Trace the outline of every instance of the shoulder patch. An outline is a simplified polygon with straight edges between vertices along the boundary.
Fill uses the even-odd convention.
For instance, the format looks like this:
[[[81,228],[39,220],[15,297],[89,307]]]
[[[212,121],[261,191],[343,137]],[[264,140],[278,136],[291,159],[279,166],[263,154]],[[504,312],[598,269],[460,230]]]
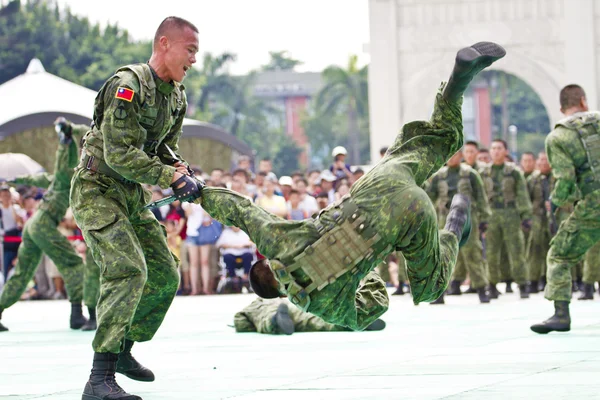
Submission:
[[[115,98],[123,100],[130,102],[133,100],[134,95],[134,91],[128,88],[122,87],[118,87],[117,92],[116,90]]]

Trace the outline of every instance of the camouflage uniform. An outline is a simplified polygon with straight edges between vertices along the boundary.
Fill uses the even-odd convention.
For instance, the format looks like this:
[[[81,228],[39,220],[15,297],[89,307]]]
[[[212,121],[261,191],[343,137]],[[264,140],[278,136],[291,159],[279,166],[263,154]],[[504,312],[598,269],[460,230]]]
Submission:
[[[271,266],[292,302],[301,308],[331,323],[362,331],[387,310],[389,301],[385,285],[379,276],[371,271],[393,251],[398,250],[405,256],[414,304],[435,300],[443,293],[451,276],[458,252],[458,237],[447,230],[438,231],[435,209],[421,185],[446,162],[449,157],[461,148],[463,141],[462,129],[461,100],[449,102],[439,93],[437,99],[431,121],[418,121],[406,124],[384,158],[371,170],[351,187],[350,195],[323,210],[317,217],[301,221],[288,221],[277,217],[260,208],[241,195],[222,188],[204,187],[201,202],[203,208],[214,218],[225,224],[238,226],[247,233],[263,255],[271,260]],[[313,279],[319,282],[335,267],[337,280],[331,278],[322,286],[316,288]]]
[[[264,299],[258,297],[249,305],[239,312],[234,315],[234,325],[237,332],[254,332],[266,334],[273,334],[278,333],[276,327],[273,323],[273,317],[277,311],[279,305],[283,303],[288,305],[289,315],[293,322],[295,332],[341,331],[348,330],[344,327],[328,323],[316,316],[305,312],[294,306],[286,298]]]
[[[546,275],[547,264],[546,259],[550,244],[551,237],[548,214],[546,204],[549,199],[552,186],[552,176],[542,174],[538,171],[535,171],[527,177],[527,184],[532,204],[533,215],[531,232],[528,236],[527,247],[527,262],[529,269],[529,278],[534,286],[540,279]]]
[[[121,68],[103,86],[96,97],[93,128],[86,134],[82,159],[75,173],[71,191],[71,204],[76,221],[81,229],[95,261],[100,267],[100,296],[98,304],[98,327],[93,343],[95,353],[120,353],[125,339],[138,342],[150,340],[160,326],[177,290],[179,279],[176,260],[167,247],[165,229],[158,222],[150,210],[143,208],[151,199],[151,193],[140,184],[158,185],[162,188],[169,188],[175,171],[174,161],[167,148],[177,151],[187,104],[182,84],[162,82],[148,64],[136,64]]]
[[[78,140],[89,127],[82,125],[72,125],[73,138],[69,144],[59,144],[56,154],[53,176],[47,173],[16,178],[14,183],[34,186],[48,189],[36,212],[26,223],[23,230],[22,241],[18,251],[18,260],[13,277],[8,280],[0,297],[0,309],[5,309],[13,305],[20,297],[33,277],[43,254],[47,255],[54,263],[65,281],[65,285],[70,302],[75,304],[81,303],[83,296],[83,262],[66,237],[57,230],[58,225],[65,215],[69,205],[69,192],[74,168],[77,164],[79,155],[77,144]]]
[[[600,127],[600,112],[581,112],[559,121],[546,140],[546,151],[556,179],[556,183],[551,197],[554,204],[560,206],[577,200],[580,191],[581,197],[570,216],[562,222],[556,235],[552,240],[548,259],[547,284],[545,294],[546,299],[570,303],[571,295],[571,268],[584,257],[585,253],[600,240],[600,171],[597,166],[600,162],[600,138],[597,132]]]
[[[486,251],[490,274],[490,282],[493,286],[500,281],[502,245],[506,245],[512,278],[521,286],[527,283],[528,277],[525,259],[525,242],[521,225],[522,221],[531,219],[532,213],[532,208],[525,180],[521,172],[516,168],[515,164],[507,162],[500,166],[488,165],[481,169],[481,173],[492,212],[486,237],[487,245]]]
[[[444,167],[433,176],[427,188],[427,192],[437,208],[439,225],[441,228],[445,225],[452,197],[458,193],[464,194],[471,200],[472,214],[471,236],[467,242],[460,250],[452,280],[460,282],[465,280],[468,271],[473,289],[483,288],[488,285],[487,270],[483,256],[483,250],[479,230],[479,223],[487,222],[491,216],[491,212],[480,175],[472,168],[462,163],[459,167],[454,168]]]
[[[89,245],[86,249],[86,253],[84,269],[84,275],[83,298],[84,304],[89,308],[95,309],[98,302],[100,291],[100,267],[94,262]]]

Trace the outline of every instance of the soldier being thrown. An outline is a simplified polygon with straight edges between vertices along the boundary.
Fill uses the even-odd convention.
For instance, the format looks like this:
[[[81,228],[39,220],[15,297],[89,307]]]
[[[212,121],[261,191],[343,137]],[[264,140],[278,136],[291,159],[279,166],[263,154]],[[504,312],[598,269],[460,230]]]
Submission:
[[[255,293],[264,298],[274,298],[284,294],[300,308],[322,318],[327,322],[362,331],[387,310],[389,301],[384,283],[372,270],[393,251],[400,250],[405,257],[414,303],[429,302],[438,298],[446,288],[456,262],[459,245],[468,239],[470,228],[468,199],[460,194],[454,197],[444,230],[438,230],[435,208],[428,196],[420,186],[463,146],[461,105],[463,92],[476,74],[505,55],[505,50],[495,43],[481,42],[460,50],[457,54],[454,69],[447,84],[442,86],[430,121],[417,121],[406,124],[384,158],[368,173],[353,185],[349,195],[325,209],[315,218],[302,221],[285,221],[254,205],[244,197],[222,188],[203,188],[200,201],[204,209],[214,218],[225,224],[238,226],[245,231],[267,259],[255,264],[250,273],[250,280]]]

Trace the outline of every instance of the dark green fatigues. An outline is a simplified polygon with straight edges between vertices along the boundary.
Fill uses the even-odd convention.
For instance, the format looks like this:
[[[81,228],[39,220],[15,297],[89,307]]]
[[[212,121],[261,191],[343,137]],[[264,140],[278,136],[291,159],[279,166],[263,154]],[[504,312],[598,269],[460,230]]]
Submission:
[[[83,262],[65,236],[58,231],[57,226],[63,219],[69,205],[69,193],[73,171],[78,161],[78,152],[77,141],[88,127],[83,125],[73,125],[73,140],[68,144],[59,144],[57,151],[53,175],[41,174],[34,176],[17,178],[14,183],[36,186],[48,189],[36,212],[26,223],[23,230],[22,241],[18,251],[18,261],[12,278],[8,280],[0,297],[0,308],[5,309],[13,305],[20,297],[33,277],[44,252],[52,260],[63,278],[70,302],[75,303],[81,303],[83,295]]]
[[[438,229],[435,209],[421,185],[449,159],[463,144],[461,101],[449,103],[439,93],[431,121],[417,121],[406,124],[384,158],[371,170],[352,186],[349,198],[335,203],[320,213],[318,217],[300,221],[283,220],[256,206],[239,194],[220,188],[204,188],[201,202],[204,209],[214,218],[227,225],[239,226],[247,233],[263,255],[272,260],[277,260],[288,268],[314,254],[319,261],[308,261],[290,274],[296,286],[305,288],[312,284],[304,268],[313,268],[315,263],[326,268],[332,257],[343,259],[352,266],[334,281],[309,293],[310,301],[308,306],[302,290],[295,296],[289,293],[291,301],[328,322],[361,331],[387,310],[389,299],[383,281],[372,270],[394,250],[400,250],[405,258],[414,302],[433,301],[443,293],[450,279],[458,251],[458,238],[451,232]],[[328,245],[334,238],[328,234],[348,223],[356,223],[355,230],[364,238],[353,243],[359,246],[369,244],[367,238],[380,238],[371,243],[372,252],[354,253],[355,245],[345,246],[343,234],[335,245]],[[322,237],[330,242],[319,241]]]
[[[146,341],[151,339],[161,324],[177,290],[179,279],[176,260],[168,249],[165,230],[150,211],[143,208],[151,199],[151,193],[142,187],[142,183],[168,188],[175,172],[174,162],[166,146],[177,152],[187,105],[182,85],[162,82],[145,63],[122,68],[106,82],[96,97],[93,129],[86,133],[83,158],[74,176],[71,194],[71,203],[74,215],[95,260],[100,267],[100,297],[98,303],[98,327],[93,343],[94,351],[100,353],[120,353],[125,338],[135,341]]]

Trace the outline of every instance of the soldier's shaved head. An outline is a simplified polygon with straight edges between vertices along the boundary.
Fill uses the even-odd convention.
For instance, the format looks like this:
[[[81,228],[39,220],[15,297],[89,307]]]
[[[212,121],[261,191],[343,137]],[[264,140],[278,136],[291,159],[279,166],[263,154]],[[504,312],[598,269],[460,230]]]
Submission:
[[[159,26],[155,34],[153,42],[153,46],[155,47],[158,45],[159,41],[162,36],[169,36],[172,32],[177,31],[181,31],[187,27],[198,34],[199,32],[196,26],[190,22],[180,17],[171,16],[164,19]]]
[[[588,111],[587,101],[585,92],[581,86],[575,84],[571,84],[564,87],[560,92],[560,104],[562,113],[568,116],[574,113],[579,112],[583,112]]]

